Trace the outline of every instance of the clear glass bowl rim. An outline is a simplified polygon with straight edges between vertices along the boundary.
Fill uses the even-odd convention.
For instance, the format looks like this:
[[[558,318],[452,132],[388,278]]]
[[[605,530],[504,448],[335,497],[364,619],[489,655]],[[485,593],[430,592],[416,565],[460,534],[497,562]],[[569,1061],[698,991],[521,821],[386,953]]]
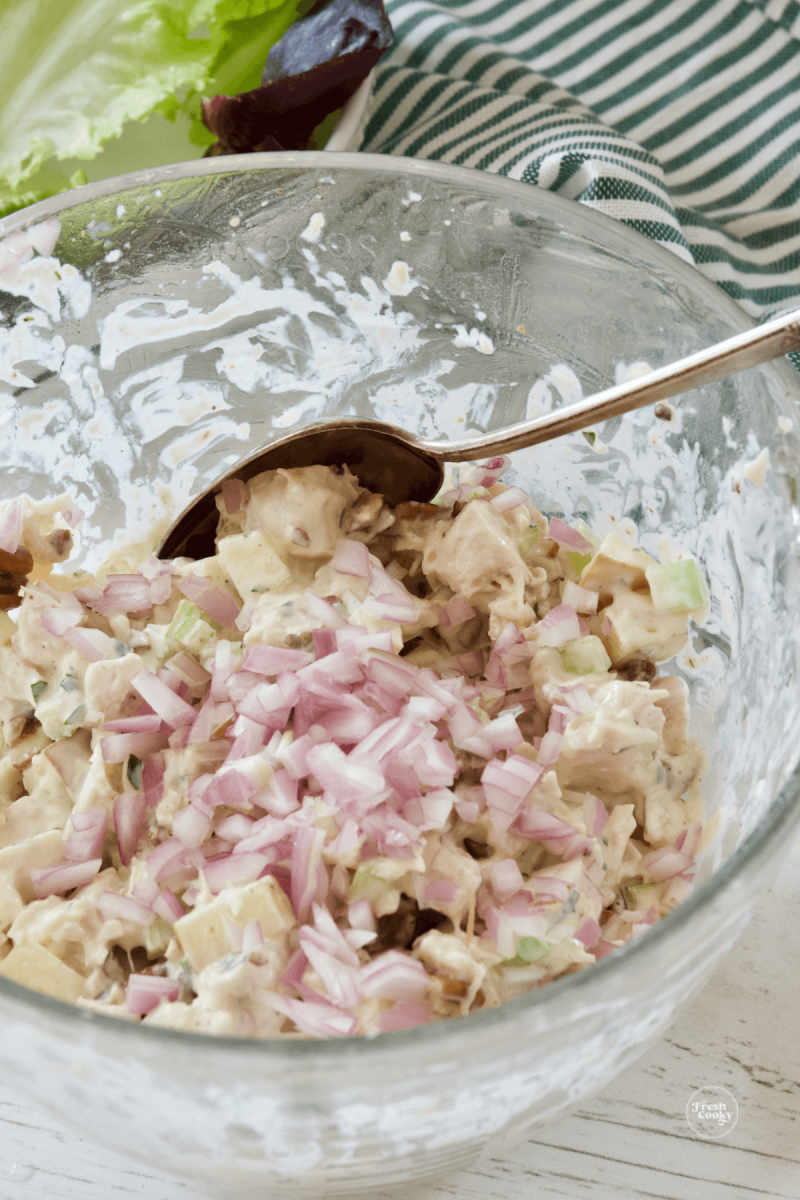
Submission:
[[[608,978],[658,955],[665,940],[672,944],[697,911],[711,905],[750,865],[788,841],[800,826],[800,765],[796,765],[766,813],[745,840],[696,892],[646,933],[585,970],[565,976],[512,1001],[462,1017],[365,1038],[312,1039],[250,1038],[196,1033],[132,1023],[54,999],[0,976],[0,994],[69,1024],[76,1021],[122,1037],[143,1038],[223,1054],[234,1051],[309,1065],[317,1058],[331,1068],[356,1056],[363,1061],[390,1048],[402,1052],[425,1046],[432,1038],[439,1046],[485,1029],[514,1023],[531,1010],[551,1006],[557,1010],[568,999],[582,999],[587,1005],[600,1001]],[[319,151],[242,154],[182,163],[129,173],[75,188],[0,218],[0,237],[74,207],[135,188],[208,175],[250,173],[280,169],[352,169],[384,175],[425,178],[486,193],[493,200],[519,204],[523,210],[532,204],[531,185],[467,168],[401,156]],[[614,219],[580,205],[580,222],[605,245],[618,245],[630,258],[643,257],[701,294],[743,331],[755,325],[743,309],[717,286],[676,255]],[[576,202],[537,187],[534,200],[541,216],[568,228],[567,214],[575,212]],[[800,383],[791,367],[774,364],[762,369],[776,370],[800,400]]]

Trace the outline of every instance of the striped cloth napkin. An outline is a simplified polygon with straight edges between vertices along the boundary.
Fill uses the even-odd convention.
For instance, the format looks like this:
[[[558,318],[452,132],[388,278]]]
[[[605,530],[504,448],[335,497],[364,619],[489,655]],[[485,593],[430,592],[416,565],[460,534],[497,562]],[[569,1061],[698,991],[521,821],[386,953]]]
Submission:
[[[758,320],[800,305],[800,4],[791,0],[388,0],[387,8],[395,30],[395,44],[379,66],[362,150],[432,159],[487,170],[560,193],[622,221],[693,263]]]

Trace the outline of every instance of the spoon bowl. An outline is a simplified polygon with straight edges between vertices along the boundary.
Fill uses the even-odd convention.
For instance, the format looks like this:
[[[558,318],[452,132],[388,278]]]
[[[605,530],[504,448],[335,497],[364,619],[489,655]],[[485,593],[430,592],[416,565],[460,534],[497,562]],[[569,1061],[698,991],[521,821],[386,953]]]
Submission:
[[[391,424],[350,417],[312,424],[276,440],[237,464],[196,497],[170,527],[157,552],[162,559],[183,556],[199,560],[214,554],[218,514],[215,498],[229,479],[248,480],[268,470],[316,465],[347,466],[365,487],[382,494],[391,506],[406,501],[430,501],[442,486],[445,462],[462,462],[502,454],[545,442],[648,404],[658,402],[800,349],[800,311],[794,311],[669,365],[529,421],[521,422],[483,437],[456,442],[430,442]]]

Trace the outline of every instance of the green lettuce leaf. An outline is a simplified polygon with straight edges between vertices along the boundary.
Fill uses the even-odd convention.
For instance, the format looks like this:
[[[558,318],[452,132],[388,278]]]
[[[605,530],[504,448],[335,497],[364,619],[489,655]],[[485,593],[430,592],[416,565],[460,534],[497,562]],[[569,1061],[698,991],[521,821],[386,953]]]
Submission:
[[[212,139],[200,122],[201,93],[234,92],[257,86],[267,53],[296,17],[298,0],[3,0],[0,13],[0,214],[85,181],[74,172],[99,155],[105,143],[130,131],[130,123],[145,121],[157,131],[169,121],[177,123],[176,138],[165,161],[199,156]],[[130,144],[136,152],[111,155],[111,170],[86,172],[93,178],[155,164],[133,132]]]

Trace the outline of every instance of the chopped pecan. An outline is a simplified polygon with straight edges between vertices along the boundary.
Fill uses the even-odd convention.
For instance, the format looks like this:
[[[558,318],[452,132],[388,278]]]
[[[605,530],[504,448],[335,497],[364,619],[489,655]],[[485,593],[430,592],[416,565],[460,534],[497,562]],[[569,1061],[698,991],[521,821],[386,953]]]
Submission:
[[[619,678],[630,681],[643,681],[650,683],[656,677],[657,669],[655,662],[643,656],[630,659],[624,663],[614,668]]]
[[[379,917],[377,921],[377,937],[364,948],[371,957],[391,949],[409,949],[415,940],[431,929],[437,928],[449,920],[446,915],[436,910],[427,908],[420,910],[416,901],[402,894],[397,912]]]

